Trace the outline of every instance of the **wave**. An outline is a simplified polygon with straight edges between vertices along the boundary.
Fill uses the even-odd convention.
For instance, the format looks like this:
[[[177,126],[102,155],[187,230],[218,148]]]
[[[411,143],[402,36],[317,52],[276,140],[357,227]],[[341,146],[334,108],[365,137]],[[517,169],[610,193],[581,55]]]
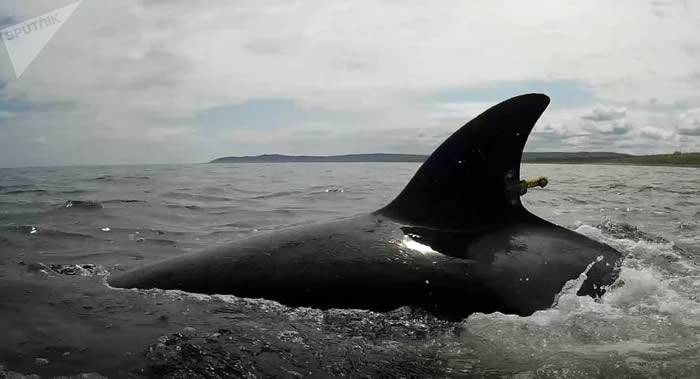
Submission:
[[[230,191],[239,193],[244,194],[255,194],[260,192],[256,191],[239,188],[230,183],[226,183],[223,187],[225,187],[227,192]]]
[[[636,241],[642,241],[658,243],[669,243],[669,241],[659,236],[656,236],[642,231],[637,226],[626,223],[608,221],[591,227],[584,224],[578,228],[585,232],[585,228],[591,228],[599,230],[602,233],[617,239],[630,239]],[[596,237],[600,237],[595,233],[594,233]]]
[[[462,322],[468,339],[480,338],[490,357],[508,356],[510,360],[506,365],[522,364],[533,368],[538,373],[556,368],[569,367],[584,377],[601,375],[599,367],[612,365],[628,374],[623,376],[648,376],[650,372],[658,372],[661,377],[687,376],[670,370],[680,370],[687,373],[697,369],[696,358],[686,359],[697,356],[697,341],[695,336],[700,325],[700,305],[696,298],[700,283],[700,267],[680,255],[674,243],[657,236],[642,232],[637,227],[627,224],[606,223],[597,226],[581,225],[576,231],[612,246],[626,254],[619,277],[600,299],[575,295],[582,280],[575,281],[574,286],[564,288],[552,308],[536,312],[526,317],[496,313],[489,314],[475,313]],[[640,359],[644,360],[645,366],[634,365]],[[593,359],[595,366],[587,366]],[[619,360],[620,354],[624,354],[625,359]]]
[[[48,229],[33,225],[7,225],[3,226],[0,226],[0,231],[3,231],[20,234],[26,234],[44,237],[44,238],[55,239],[59,241],[62,239],[94,239],[95,237],[85,234],[61,231],[62,230]]]
[[[196,205],[190,204],[166,204],[165,206],[168,208],[181,209],[185,209],[193,211],[203,211],[204,209],[205,208]]]
[[[284,197],[292,195],[304,193],[301,191],[281,191],[279,192],[275,192],[251,197],[251,199],[267,199],[279,197]]]
[[[168,192],[164,194],[163,193],[162,197],[180,200],[185,200],[205,202],[216,201],[230,201],[233,199],[226,197],[222,197],[206,195],[176,192]]]
[[[88,277],[98,275],[105,275],[109,272],[103,267],[98,265],[92,264],[49,264],[48,268],[57,273],[63,275],[67,275],[71,276],[73,275],[86,276]]]
[[[110,181],[131,180],[149,180],[152,178],[148,176],[129,175],[121,177],[116,177],[112,175],[105,175],[94,178],[94,180],[99,181]]]
[[[578,204],[587,204],[590,202],[588,201],[582,200],[574,197],[572,196],[568,196],[564,199],[573,203]],[[591,202],[593,201],[589,201]]]
[[[160,246],[168,246],[175,247],[177,246],[177,242],[173,240],[167,239],[160,239],[144,238],[142,237],[135,240],[138,242]]]
[[[40,272],[45,274],[54,273],[69,276],[82,276],[87,277],[108,275],[108,271],[102,266],[94,264],[45,264],[41,262],[28,262],[20,261],[18,265],[25,266],[29,272]]]
[[[58,230],[48,229],[38,229],[37,234],[46,237],[50,238],[54,238],[58,240],[63,239],[77,239],[81,240],[90,239],[95,239],[95,237],[87,234],[68,232]]]
[[[72,189],[74,190],[68,190],[60,191],[57,193],[64,194],[82,194],[90,192],[91,191],[76,189]]]
[[[128,203],[147,203],[147,201],[146,200],[126,199],[113,199],[111,200],[105,200],[101,202],[104,204],[124,203],[130,204]]]
[[[256,196],[249,198],[258,200],[261,199],[268,199],[280,197],[285,197],[293,195],[297,195],[301,194],[314,196],[316,195],[332,193],[342,193],[346,191],[343,188],[335,187],[330,188],[314,186],[311,191],[305,193],[304,191],[285,191],[275,192]]]
[[[623,188],[627,187],[627,185],[623,183],[612,183],[608,185],[608,188],[611,189]]]
[[[243,229],[255,229],[256,225],[252,223],[246,222],[242,222],[238,221],[240,222],[234,222],[221,225],[223,227],[231,227]]]
[[[5,195],[12,195],[29,193],[40,194],[46,194],[49,192],[48,191],[41,189],[31,189],[27,190],[13,190],[2,193]]]
[[[100,202],[96,201],[71,200],[70,200],[69,200],[64,203],[64,208],[90,209],[102,209],[103,205]]]
[[[654,185],[645,185],[637,189],[637,192],[645,192],[659,189],[659,187]]]
[[[36,226],[30,225],[6,225],[4,226],[0,226],[0,231],[5,231],[22,234],[36,234],[38,230]]]
[[[314,191],[310,192],[310,195],[315,195],[333,193],[343,193],[346,191],[342,188],[327,188],[320,191]]]

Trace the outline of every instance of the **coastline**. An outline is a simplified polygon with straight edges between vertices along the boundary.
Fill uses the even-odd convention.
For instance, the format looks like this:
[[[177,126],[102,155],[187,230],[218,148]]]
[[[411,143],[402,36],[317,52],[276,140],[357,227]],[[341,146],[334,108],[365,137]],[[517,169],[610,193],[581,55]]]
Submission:
[[[521,163],[534,164],[593,164],[616,165],[651,166],[684,167],[700,168],[700,153],[684,153],[649,155],[633,155],[617,153],[599,152],[564,153],[559,152],[529,153],[525,152]],[[424,161],[429,157],[425,155],[381,153],[379,154],[357,154],[322,156],[299,156],[275,154],[270,154],[254,156],[227,157],[217,158],[207,163],[228,163],[419,163]]]

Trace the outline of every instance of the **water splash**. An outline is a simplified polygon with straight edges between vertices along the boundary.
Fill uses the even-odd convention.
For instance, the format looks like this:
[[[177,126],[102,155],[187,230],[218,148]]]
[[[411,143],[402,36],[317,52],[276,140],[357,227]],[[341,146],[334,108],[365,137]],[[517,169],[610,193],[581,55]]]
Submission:
[[[697,295],[700,290],[700,269],[680,253],[673,243],[618,224],[600,226],[580,225],[576,231],[615,247],[627,256],[622,264],[619,278],[599,300],[575,295],[585,279],[585,272],[565,285],[551,309],[536,312],[527,317],[499,314],[474,314],[463,322],[469,337],[481,339],[479,355],[485,367],[502,367],[505,372],[519,366],[524,377],[583,375],[587,376],[612,375],[628,376],[633,375],[686,376],[700,367],[697,357],[700,353],[700,302]],[[507,367],[496,358],[509,355]],[[591,370],[590,362],[595,362],[596,370]]]

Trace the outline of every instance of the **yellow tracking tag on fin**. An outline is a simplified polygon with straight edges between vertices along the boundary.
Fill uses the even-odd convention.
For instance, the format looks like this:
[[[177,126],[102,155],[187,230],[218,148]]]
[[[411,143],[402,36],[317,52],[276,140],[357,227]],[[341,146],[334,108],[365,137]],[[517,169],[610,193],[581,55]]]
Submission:
[[[548,179],[545,177],[540,177],[535,179],[525,180],[520,181],[520,194],[521,196],[527,193],[528,188],[540,187],[544,188],[548,183]]]

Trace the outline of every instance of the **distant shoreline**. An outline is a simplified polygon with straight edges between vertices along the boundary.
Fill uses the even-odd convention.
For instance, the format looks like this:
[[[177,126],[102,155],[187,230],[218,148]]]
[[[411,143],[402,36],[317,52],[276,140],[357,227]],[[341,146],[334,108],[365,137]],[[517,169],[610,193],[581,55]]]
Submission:
[[[635,155],[606,152],[579,152],[575,153],[555,152],[524,152],[522,163],[577,164],[608,164],[623,165],[658,166],[700,167],[700,153],[683,153],[648,155]],[[224,157],[213,160],[208,163],[369,163],[376,162],[383,163],[392,162],[399,163],[422,162],[427,159],[428,155],[404,154],[378,153],[374,154],[357,154],[318,156],[306,156],[271,154],[254,156]]]

